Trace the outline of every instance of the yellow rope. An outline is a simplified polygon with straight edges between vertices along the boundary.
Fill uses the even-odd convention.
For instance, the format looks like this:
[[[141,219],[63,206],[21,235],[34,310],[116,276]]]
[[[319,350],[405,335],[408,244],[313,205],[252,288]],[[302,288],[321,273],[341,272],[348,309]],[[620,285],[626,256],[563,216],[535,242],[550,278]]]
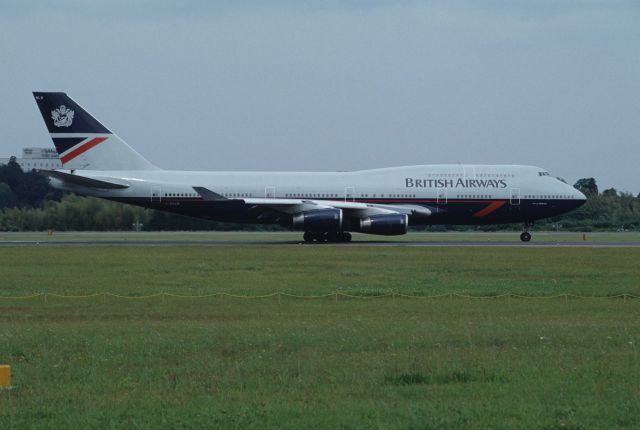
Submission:
[[[427,299],[435,299],[448,297],[452,297],[452,294],[449,293],[437,295],[411,295],[400,293],[398,293],[394,294],[398,297],[410,298]]]
[[[351,295],[344,293],[338,292],[334,293],[340,296],[349,298],[362,299],[374,299],[381,298],[390,297],[394,294],[373,295]]]
[[[234,298],[245,299],[258,299],[263,298],[274,297],[278,295],[280,293],[272,293],[264,295],[249,296],[235,295],[222,292],[224,293],[220,293],[221,295],[230,297]]]
[[[330,293],[323,295],[298,295],[287,293],[279,293],[281,296],[286,297],[296,298],[305,299],[312,299],[323,298],[334,297],[336,293]]]
[[[216,293],[205,295],[182,295],[170,293],[163,293],[163,295],[167,297],[184,298],[203,298],[216,297],[221,295],[223,293]]]
[[[514,294],[509,294],[510,297],[522,299],[552,299],[563,298],[567,298],[571,295],[565,294],[546,296],[533,296]]]
[[[492,299],[504,297],[507,297],[511,294],[505,294],[490,296],[479,296],[465,295],[457,293],[453,293],[452,296],[461,297],[459,298],[479,299]]]
[[[43,295],[47,296],[66,299],[67,298],[72,299],[93,298],[91,297],[103,296],[103,293],[98,293],[86,295],[64,295],[53,293],[46,293]]]
[[[104,293],[104,295],[117,298],[126,299],[135,299],[133,300],[142,299],[147,299],[152,298],[161,297],[166,293],[159,293],[143,296],[126,296],[110,293]]]

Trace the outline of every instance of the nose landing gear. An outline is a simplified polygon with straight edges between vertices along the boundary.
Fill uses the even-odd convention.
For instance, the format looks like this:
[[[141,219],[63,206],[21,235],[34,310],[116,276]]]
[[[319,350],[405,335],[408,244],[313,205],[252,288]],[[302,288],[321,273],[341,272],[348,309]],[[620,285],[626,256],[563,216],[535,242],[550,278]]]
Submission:
[[[530,241],[532,236],[531,235],[528,230],[533,227],[533,222],[525,222],[524,225],[524,231],[520,236],[520,240],[523,242],[528,242]]]

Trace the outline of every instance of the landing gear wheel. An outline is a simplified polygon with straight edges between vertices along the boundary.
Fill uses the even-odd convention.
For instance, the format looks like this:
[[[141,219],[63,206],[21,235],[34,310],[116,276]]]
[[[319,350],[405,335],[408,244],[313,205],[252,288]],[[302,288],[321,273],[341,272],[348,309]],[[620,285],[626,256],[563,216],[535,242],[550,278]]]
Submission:
[[[326,232],[315,232],[314,235],[315,240],[318,244],[319,243],[327,242],[328,239],[327,234]]]
[[[336,232],[330,232],[326,234],[326,235],[328,242],[336,242],[340,241],[340,237],[338,233]]]
[[[525,242],[529,242],[531,239],[531,234],[528,232],[523,232],[520,236],[521,241]]]
[[[350,242],[353,236],[348,232],[318,232],[308,231],[303,234],[303,240],[307,243],[311,243],[315,242],[319,243],[330,242]]]

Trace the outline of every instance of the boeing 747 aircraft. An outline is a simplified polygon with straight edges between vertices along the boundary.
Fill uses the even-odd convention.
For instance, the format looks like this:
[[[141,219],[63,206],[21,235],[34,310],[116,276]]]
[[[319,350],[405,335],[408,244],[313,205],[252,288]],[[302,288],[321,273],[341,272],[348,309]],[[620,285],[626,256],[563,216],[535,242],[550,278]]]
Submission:
[[[559,215],[582,205],[587,199],[582,193],[538,167],[515,165],[422,165],[344,172],[208,172],[163,170],[149,162],[63,92],[33,92],[35,99],[60,158],[63,169],[44,170],[54,187],[79,194],[217,221],[248,223],[272,223],[302,231],[306,242],[351,241],[351,232],[385,235],[403,235],[411,225],[522,223],[524,227],[520,239],[526,242],[531,239],[530,228],[536,220]]]

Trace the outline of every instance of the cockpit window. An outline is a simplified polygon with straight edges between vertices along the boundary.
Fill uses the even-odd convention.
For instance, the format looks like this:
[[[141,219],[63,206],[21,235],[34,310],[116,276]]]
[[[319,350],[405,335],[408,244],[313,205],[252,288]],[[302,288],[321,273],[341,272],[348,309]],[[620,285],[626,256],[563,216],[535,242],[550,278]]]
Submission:
[[[540,175],[538,176],[549,176],[551,175],[547,172],[545,171],[541,171],[537,173]]]

